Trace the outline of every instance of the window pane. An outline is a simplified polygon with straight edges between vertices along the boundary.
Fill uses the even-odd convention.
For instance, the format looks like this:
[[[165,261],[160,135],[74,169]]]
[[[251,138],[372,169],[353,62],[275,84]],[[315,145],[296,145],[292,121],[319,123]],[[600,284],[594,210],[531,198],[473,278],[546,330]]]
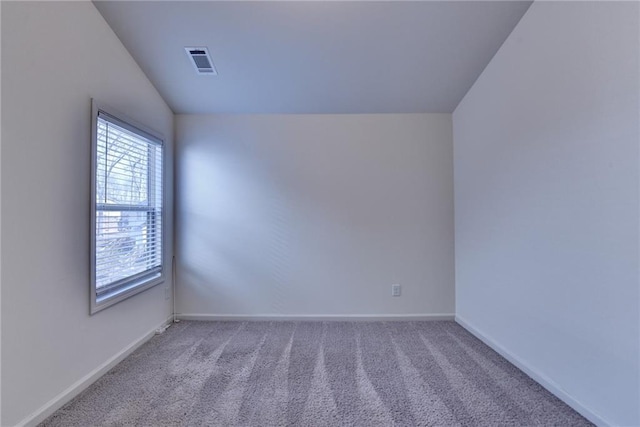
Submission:
[[[163,201],[162,186],[162,142],[145,132],[101,110],[96,117],[97,130],[95,152],[95,225],[94,280],[95,288],[93,305],[109,305],[107,301],[118,301],[115,297],[147,284],[154,279],[162,277],[162,207]]]
[[[157,214],[153,211],[96,211],[96,226],[97,230],[96,243],[96,289],[98,293],[102,287],[134,275],[144,272],[160,265],[159,249],[160,236],[157,221]]]
[[[150,151],[155,149],[149,145],[147,140],[104,120],[99,120],[98,124],[96,186],[97,203],[125,205],[149,205]]]

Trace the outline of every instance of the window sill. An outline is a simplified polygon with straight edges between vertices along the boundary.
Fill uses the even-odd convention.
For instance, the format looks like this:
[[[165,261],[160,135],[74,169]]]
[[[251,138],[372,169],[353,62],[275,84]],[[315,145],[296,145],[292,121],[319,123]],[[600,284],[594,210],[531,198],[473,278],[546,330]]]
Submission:
[[[99,297],[92,295],[91,308],[90,314],[92,315],[102,310],[115,304],[164,282],[164,276],[162,272],[160,272],[152,276],[143,278],[132,282],[126,286],[122,287],[107,294]]]

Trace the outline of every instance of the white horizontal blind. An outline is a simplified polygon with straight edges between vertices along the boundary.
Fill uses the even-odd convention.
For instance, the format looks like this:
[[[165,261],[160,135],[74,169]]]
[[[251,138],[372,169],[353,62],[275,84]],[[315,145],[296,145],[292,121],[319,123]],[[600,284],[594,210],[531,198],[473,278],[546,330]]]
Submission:
[[[97,300],[104,299],[141,284],[162,274],[162,161],[162,142],[151,136],[101,111],[97,118],[95,199],[95,287]]]

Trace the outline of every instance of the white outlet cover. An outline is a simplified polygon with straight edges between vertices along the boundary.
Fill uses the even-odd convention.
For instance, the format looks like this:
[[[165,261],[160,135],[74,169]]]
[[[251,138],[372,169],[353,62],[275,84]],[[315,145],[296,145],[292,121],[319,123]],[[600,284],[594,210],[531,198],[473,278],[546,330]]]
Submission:
[[[401,285],[399,284],[393,284],[392,287],[392,296],[396,296],[396,297],[401,295]]]

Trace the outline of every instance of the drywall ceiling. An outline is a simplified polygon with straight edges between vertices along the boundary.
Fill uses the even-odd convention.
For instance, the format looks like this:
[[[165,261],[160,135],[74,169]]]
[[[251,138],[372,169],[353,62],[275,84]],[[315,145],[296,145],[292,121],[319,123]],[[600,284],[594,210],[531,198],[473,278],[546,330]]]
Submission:
[[[298,2],[120,1],[94,1],[98,9],[168,103],[175,113],[393,113],[452,112],[530,5],[529,1],[470,1],[380,2],[302,1]],[[198,75],[184,50],[184,46],[207,46],[218,72],[217,76]]]

